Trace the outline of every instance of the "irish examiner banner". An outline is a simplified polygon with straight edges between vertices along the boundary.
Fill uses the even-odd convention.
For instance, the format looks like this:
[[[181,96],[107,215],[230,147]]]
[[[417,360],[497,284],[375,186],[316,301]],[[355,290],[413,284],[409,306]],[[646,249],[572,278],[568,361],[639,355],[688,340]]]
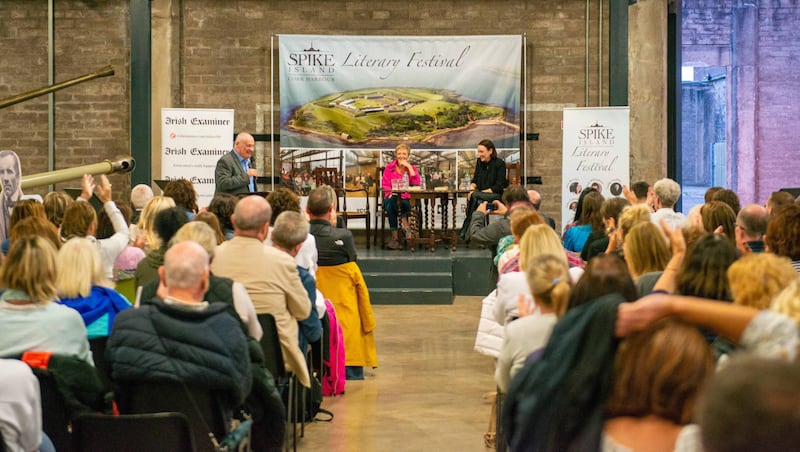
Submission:
[[[519,148],[520,114],[521,36],[438,36],[434,37],[279,35],[281,148],[310,149],[387,149],[402,141],[416,148],[441,149],[472,149],[481,139],[491,138],[498,148]]]

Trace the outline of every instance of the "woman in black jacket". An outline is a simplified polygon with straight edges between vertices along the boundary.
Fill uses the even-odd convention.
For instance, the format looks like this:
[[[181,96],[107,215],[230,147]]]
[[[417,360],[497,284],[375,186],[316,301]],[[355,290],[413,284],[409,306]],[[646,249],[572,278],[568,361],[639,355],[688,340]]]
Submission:
[[[475,166],[475,171],[471,182],[465,221],[462,226],[460,236],[464,239],[473,211],[483,202],[491,203],[495,200],[500,200],[504,189],[508,184],[506,177],[506,168],[504,160],[499,158],[495,146],[491,140],[484,139],[477,146],[478,159]]]

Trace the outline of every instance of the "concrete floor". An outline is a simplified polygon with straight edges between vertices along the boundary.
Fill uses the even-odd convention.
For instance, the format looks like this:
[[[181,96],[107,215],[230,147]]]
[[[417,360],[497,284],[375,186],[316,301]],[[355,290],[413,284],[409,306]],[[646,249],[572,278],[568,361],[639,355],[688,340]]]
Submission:
[[[379,365],[378,369],[367,369],[365,381],[347,381],[344,396],[324,398],[322,406],[336,415],[332,422],[314,422],[306,425],[305,437],[299,440],[298,451],[484,451],[483,435],[487,428],[492,405],[483,399],[484,394],[494,390],[492,359],[474,351],[473,346],[480,313],[482,297],[456,297],[453,305],[429,306],[387,305],[373,306],[378,326],[376,331]]]

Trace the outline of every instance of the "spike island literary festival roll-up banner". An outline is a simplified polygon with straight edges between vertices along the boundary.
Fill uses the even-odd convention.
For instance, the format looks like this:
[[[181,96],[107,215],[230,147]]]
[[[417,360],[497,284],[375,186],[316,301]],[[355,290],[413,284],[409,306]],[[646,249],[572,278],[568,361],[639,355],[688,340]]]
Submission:
[[[225,154],[233,149],[234,117],[234,109],[199,109],[161,108],[162,132],[161,144],[162,156],[161,176],[163,180],[186,179],[192,182],[198,195],[198,207],[207,206],[215,192],[215,172],[216,162]]]
[[[629,107],[603,107],[601,108],[565,108],[563,112],[562,209],[562,227],[573,221],[579,197],[583,189],[591,187],[600,192],[605,199],[622,196],[623,185],[629,185]]]
[[[519,148],[521,48],[521,36],[357,36],[279,35],[280,81],[280,149],[363,149],[390,150],[403,141],[413,149],[474,149],[481,139],[492,138],[497,148]]]

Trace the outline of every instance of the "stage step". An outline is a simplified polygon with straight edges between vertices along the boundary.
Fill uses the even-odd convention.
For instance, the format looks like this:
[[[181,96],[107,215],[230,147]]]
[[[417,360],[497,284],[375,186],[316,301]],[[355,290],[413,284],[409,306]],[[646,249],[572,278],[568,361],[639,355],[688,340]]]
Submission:
[[[441,247],[433,253],[426,250],[414,252],[375,249],[358,251],[358,263],[369,290],[372,304],[452,304],[454,295],[486,295],[493,287],[488,287],[489,276],[488,271],[491,260],[486,250],[459,249],[456,253]]]

